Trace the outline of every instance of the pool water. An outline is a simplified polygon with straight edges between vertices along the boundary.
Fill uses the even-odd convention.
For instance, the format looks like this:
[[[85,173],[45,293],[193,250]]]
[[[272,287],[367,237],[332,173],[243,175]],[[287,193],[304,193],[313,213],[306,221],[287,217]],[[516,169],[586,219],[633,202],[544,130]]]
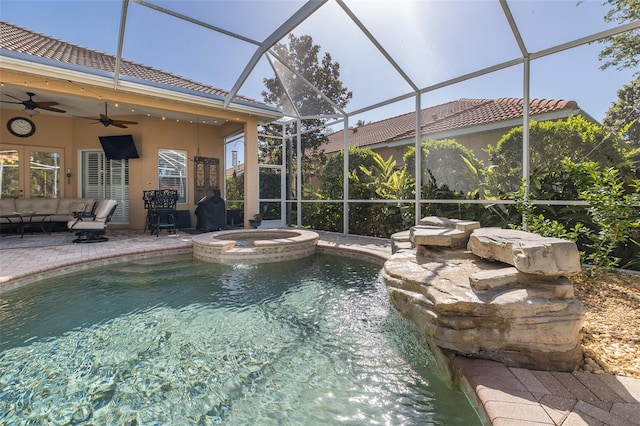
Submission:
[[[474,410],[460,391],[453,389],[440,378],[431,354],[422,346],[414,327],[390,307],[377,265],[323,254],[288,262],[245,265],[224,265],[201,262],[190,257],[119,264],[47,280],[2,295],[0,309],[0,424],[155,425],[266,425],[365,424],[388,425],[480,425]]]

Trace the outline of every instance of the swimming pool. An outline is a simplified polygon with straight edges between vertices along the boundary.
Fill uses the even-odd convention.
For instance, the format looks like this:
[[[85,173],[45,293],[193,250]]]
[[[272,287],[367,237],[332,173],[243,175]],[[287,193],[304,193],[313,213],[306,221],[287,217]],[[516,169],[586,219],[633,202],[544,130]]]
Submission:
[[[430,353],[421,345],[413,326],[390,307],[384,285],[378,277],[379,266],[331,255],[316,255],[294,261],[246,265],[209,264],[189,257],[124,263],[47,280],[3,294],[0,310],[2,324],[0,362],[0,424],[135,424],[139,425],[274,424],[297,425],[330,424],[419,424],[466,425],[481,424],[474,410],[461,392],[452,389],[440,378]]]

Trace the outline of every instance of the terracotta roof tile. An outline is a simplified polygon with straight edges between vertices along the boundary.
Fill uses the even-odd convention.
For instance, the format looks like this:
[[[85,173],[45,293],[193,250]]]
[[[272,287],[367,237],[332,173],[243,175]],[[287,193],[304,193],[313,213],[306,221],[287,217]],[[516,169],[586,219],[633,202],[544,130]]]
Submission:
[[[485,99],[466,99],[461,99],[421,110],[421,134],[426,135],[511,120],[522,117],[523,111],[523,99],[511,98]],[[387,119],[350,129],[349,146],[364,147],[380,143],[387,143],[412,138],[415,134],[415,112],[405,114]],[[578,108],[576,101],[537,99],[530,99],[530,114],[533,116],[545,113],[566,110],[573,110]],[[323,148],[328,152],[334,152],[343,148],[343,131],[339,131],[329,135],[329,143]]]
[[[9,23],[0,21],[0,48],[15,52],[26,54],[107,72],[114,73],[116,60],[115,56],[100,52],[52,38],[42,34],[36,33]],[[224,97],[228,95],[227,91],[200,83],[165,71],[130,61],[122,59],[120,73],[127,76],[152,82]],[[236,98],[243,101],[268,106],[262,102],[249,98],[237,95]]]

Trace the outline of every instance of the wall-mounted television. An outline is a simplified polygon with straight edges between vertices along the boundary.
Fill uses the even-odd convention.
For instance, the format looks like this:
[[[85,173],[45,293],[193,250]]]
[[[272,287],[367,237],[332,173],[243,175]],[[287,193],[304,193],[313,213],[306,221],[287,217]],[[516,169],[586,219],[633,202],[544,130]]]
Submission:
[[[127,159],[134,158],[140,158],[134,142],[132,135],[117,135],[115,136],[98,136],[106,157],[109,160]]]

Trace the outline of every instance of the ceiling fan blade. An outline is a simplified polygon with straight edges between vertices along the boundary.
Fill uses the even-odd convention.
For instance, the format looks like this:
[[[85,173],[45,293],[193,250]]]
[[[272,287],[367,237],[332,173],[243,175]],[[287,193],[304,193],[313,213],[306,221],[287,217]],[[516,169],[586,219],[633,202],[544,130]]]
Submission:
[[[113,126],[126,129],[128,124],[138,124],[138,122],[123,120],[115,120],[109,117],[107,109],[108,104],[105,101],[105,114],[100,114],[100,118],[90,117],[84,117],[80,116],[77,118],[82,118],[87,119],[96,120],[96,122],[101,124],[106,127],[113,125]]]
[[[6,96],[10,97],[19,101],[21,101],[16,103],[23,103],[23,101],[19,98],[16,97],[9,94],[7,94],[5,93]],[[8,101],[2,101],[5,102],[10,102]],[[12,102],[15,103],[17,102]]]
[[[67,113],[65,112],[67,111],[56,108],[55,108],[51,106],[46,106],[39,104],[38,108],[49,111],[63,113]],[[56,105],[59,103],[53,103]]]
[[[93,120],[93,122],[87,124],[103,124],[101,120],[98,118],[94,117],[78,116],[73,116],[76,118],[86,119],[89,120]]]
[[[25,111],[31,110],[32,111],[38,108],[49,111],[63,113],[67,111],[53,107],[60,104],[54,101],[45,101],[37,102],[32,99],[35,94],[30,92],[26,92],[30,99],[25,100],[21,100],[21,99],[5,93],[5,95],[20,102],[6,101],[2,100],[0,102],[7,103],[20,104],[24,105]]]

